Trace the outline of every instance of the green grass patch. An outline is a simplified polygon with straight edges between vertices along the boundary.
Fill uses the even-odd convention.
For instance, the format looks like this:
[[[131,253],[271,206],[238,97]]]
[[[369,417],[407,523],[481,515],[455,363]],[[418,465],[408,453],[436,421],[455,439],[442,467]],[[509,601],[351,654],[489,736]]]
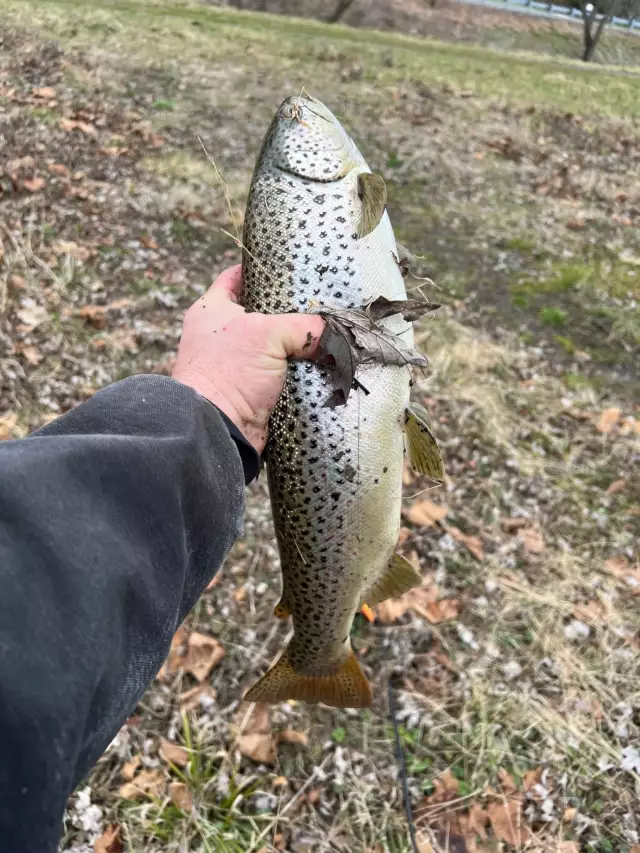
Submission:
[[[542,322],[548,325],[559,327],[565,325],[568,317],[567,311],[556,306],[548,306],[541,309],[540,308],[539,317]]]

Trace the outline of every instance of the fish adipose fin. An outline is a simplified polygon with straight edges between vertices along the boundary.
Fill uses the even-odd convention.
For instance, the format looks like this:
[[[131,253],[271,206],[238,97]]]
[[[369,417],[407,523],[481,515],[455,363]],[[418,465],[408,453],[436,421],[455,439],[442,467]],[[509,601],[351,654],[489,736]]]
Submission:
[[[394,554],[384,572],[366,592],[363,596],[363,602],[371,606],[391,598],[396,598],[413,588],[421,585],[423,579],[416,567],[404,557],[398,554]]]
[[[434,436],[428,424],[428,415],[425,409],[418,404],[412,403],[405,412],[405,440],[410,463],[413,469],[417,472],[428,476],[434,480],[441,482],[444,478],[444,465],[441,453]]]
[[[287,619],[291,614],[291,609],[285,600],[284,595],[274,609],[274,615],[279,619]]]
[[[380,221],[385,211],[387,202],[387,192],[384,180],[380,175],[369,173],[363,173],[358,176],[358,196],[362,204],[361,213],[357,228],[358,237],[362,238],[372,232]]]
[[[345,708],[368,707],[372,702],[372,694],[371,687],[350,647],[349,654],[335,674],[317,676],[301,674],[294,669],[286,650],[278,661],[245,695],[245,700],[250,702],[275,703],[291,700],[301,700],[312,704],[321,703],[334,707]]]

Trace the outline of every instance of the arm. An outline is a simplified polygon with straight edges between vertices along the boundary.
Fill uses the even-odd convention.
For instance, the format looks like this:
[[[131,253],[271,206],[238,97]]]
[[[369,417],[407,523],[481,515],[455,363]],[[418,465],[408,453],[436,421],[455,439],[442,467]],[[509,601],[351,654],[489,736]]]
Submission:
[[[287,357],[312,356],[324,324],[318,317],[246,315],[236,302],[241,282],[239,267],[229,271],[187,312],[174,377],[140,376],[117,383],[26,439],[0,444],[0,834],[2,853],[54,853],[67,797],[113,738],[162,664],[174,632],[222,562],[242,527],[245,481],[255,476],[270,414],[284,384]]]
[[[0,443],[0,753],[0,823],[5,851],[54,850],[66,797],[102,753],[161,666],[175,630],[221,564],[242,526],[245,475],[238,446],[244,450],[248,478],[256,473],[258,456],[231,424],[235,440],[223,415],[193,389],[165,376],[140,376],[117,383],[24,441]]]

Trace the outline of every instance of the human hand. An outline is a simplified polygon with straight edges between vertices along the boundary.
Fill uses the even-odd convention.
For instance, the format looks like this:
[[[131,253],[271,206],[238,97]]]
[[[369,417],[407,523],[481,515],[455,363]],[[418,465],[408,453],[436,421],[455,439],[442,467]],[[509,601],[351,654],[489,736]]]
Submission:
[[[237,302],[242,289],[242,273],[240,264],[223,272],[204,295],[188,309],[184,318],[183,329],[173,377],[184,384],[193,388],[214,404],[236,425],[260,454],[266,444],[268,419],[283,389],[287,368],[287,358],[312,358],[316,356],[318,342],[324,328],[324,321],[317,315],[295,314],[268,315],[246,312]]]

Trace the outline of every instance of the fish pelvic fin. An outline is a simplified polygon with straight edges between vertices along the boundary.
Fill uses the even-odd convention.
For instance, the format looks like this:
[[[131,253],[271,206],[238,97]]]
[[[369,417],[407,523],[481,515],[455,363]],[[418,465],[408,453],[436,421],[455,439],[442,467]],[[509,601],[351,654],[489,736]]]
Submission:
[[[387,192],[384,180],[380,175],[369,173],[361,173],[358,177],[358,196],[361,202],[361,213],[357,228],[358,237],[362,238],[372,232],[379,223],[386,209],[387,199]]]
[[[385,570],[382,574],[363,595],[363,601],[371,606],[391,598],[399,597],[409,590],[422,584],[422,577],[414,565],[401,555],[394,554]]]
[[[332,707],[345,708],[369,707],[372,702],[372,692],[371,687],[358,662],[349,644],[348,654],[335,673],[327,675],[308,675],[299,673],[295,670],[286,650],[277,662],[245,695],[245,701],[272,704],[292,700],[300,700],[312,704],[323,703]]]
[[[420,404],[411,403],[405,413],[405,440],[410,463],[413,469],[417,472],[428,476],[435,481],[442,482],[445,474],[443,459],[438,445],[429,425],[427,412]]]

